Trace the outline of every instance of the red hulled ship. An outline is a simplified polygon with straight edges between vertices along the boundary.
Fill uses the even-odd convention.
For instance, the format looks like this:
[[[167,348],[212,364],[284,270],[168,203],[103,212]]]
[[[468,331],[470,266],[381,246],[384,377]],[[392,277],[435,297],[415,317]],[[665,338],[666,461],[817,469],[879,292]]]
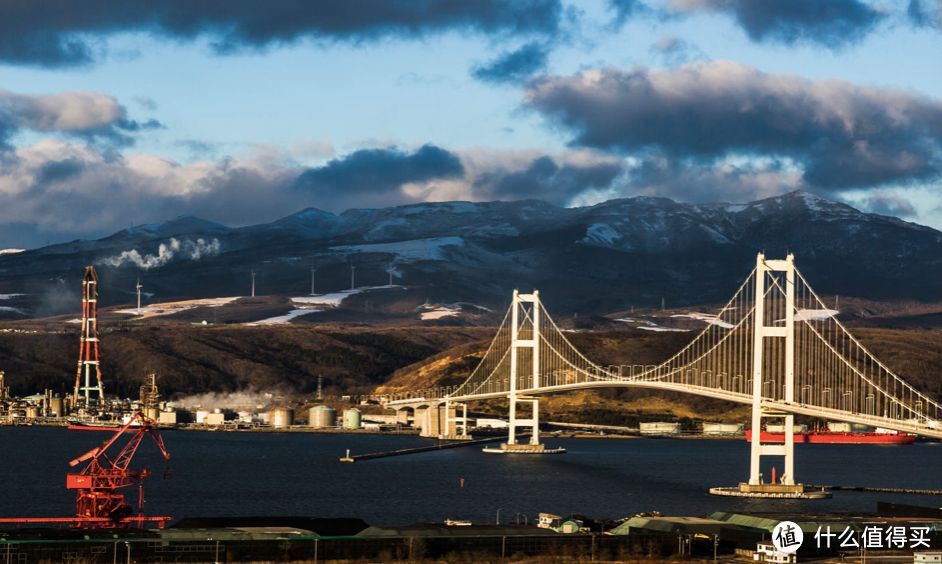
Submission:
[[[823,444],[871,444],[890,445],[913,444],[917,436],[903,433],[857,432],[839,432],[827,430],[815,430],[811,431],[794,432],[794,443]],[[761,442],[766,443],[785,443],[785,432],[772,432],[764,430],[761,433]],[[752,441],[752,432],[750,428],[745,431],[747,441]]]

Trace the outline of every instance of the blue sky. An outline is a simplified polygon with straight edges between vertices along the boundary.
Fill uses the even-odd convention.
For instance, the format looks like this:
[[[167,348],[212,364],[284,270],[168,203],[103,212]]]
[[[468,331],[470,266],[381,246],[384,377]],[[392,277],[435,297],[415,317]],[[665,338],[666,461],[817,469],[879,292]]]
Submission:
[[[590,204],[611,197],[654,195],[695,202],[745,201],[803,188],[868,209],[941,228],[942,112],[940,1],[899,2],[858,0],[628,0],[569,3],[556,0],[383,3],[282,1],[265,5],[274,17],[249,2],[206,2],[199,11],[182,1],[164,14],[145,2],[129,2],[120,14],[105,2],[90,0],[47,17],[0,1],[0,69],[0,249],[106,234],[132,223],[156,222],[187,213],[234,225],[268,221],[309,206],[331,211],[426,201],[539,198],[562,205]]]

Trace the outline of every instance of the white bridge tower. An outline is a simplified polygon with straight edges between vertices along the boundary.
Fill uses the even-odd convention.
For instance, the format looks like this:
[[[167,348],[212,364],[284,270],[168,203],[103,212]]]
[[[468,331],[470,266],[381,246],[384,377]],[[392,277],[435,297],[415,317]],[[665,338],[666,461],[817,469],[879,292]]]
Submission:
[[[531,427],[530,445],[539,445],[539,400],[518,395],[518,389],[521,379],[533,389],[540,388],[540,314],[541,306],[538,289],[529,294],[521,294],[514,290],[511,314],[511,328],[509,412],[509,431],[507,445],[512,446],[517,445],[517,427]],[[532,405],[532,419],[521,424],[517,417],[517,408],[520,403]],[[520,373],[521,355],[530,355],[530,362],[525,364],[524,368],[530,368],[530,379]],[[521,323],[521,313],[525,316],[525,322]]]
[[[795,272],[794,257],[791,253],[783,260],[767,260],[762,252],[757,257],[755,277],[755,307],[752,379],[752,435],[749,485],[757,486],[763,483],[760,464],[762,456],[784,456],[784,467],[779,484],[785,486],[796,485],[794,471],[794,414],[767,409],[763,405],[764,384],[770,382],[769,393],[775,396],[777,385],[783,385],[783,403],[794,403],[795,355]],[[766,285],[768,276],[784,272],[785,296],[784,326],[774,324],[776,319],[767,320],[765,315],[779,310],[767,307],[767,293],[774,295]],[[784,444],[762,444],[761,433],[763,419],[784,419]],[[784,366],[764,362],[767,340],[784,339]],[[774,374],[781,369],[785,370],[783,374]],[[772,373],[766,373],[768,367]]]

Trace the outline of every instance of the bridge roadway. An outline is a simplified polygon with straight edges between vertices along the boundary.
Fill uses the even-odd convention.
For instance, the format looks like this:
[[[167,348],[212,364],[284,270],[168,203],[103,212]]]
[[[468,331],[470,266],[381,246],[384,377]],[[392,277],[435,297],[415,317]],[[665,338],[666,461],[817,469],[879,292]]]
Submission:
[[[925,424],[828,408],[797,403],[763,399],[761,405],[766,410],[814,417],[884,428],[931,438],[942,439],[942,421],[929,421]],[[753,405],[753,395],[700,386],[668,382],[614,379],[542,387],[516,389],[517,398],[538,397],[578,390],[606,388],[641,388],[686,393],[748,405]],[[416,398],[389,401],[385,405],[392,409],[441,406],[447,402],[454,404],[493,399],[506,399],[510,395],[505,391],[424,399]]]

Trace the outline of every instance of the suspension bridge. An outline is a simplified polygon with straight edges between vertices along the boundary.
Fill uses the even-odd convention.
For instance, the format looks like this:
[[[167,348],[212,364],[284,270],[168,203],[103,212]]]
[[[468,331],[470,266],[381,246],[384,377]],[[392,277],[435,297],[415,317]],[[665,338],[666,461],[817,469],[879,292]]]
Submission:
[[[498,330],[478,365],[464,382],[458,386],[384,395],[381,399],[389,408],[412,411],[425,436],[467,437],[467,404],[474,401],[503,400],[509,403],[508,440],[502,448],[509,452],[540,452],[539,397],[594,388],[646,388],[693,394],[752,406],[752,429],[761,429],[767,420],[782,421],[785,431],[785,444],[763,444],[758,433],[753,433],[749,482],[741,485],[743,491],[768,492],[770,487],[762,482],[761,459],[765,456],[785,457],[780,485],[786,493],[796,486],[794,471],[794,417],[800,415],[861,424],[942,439],[942,405],[914,388],[873,355],[828,309],[796,267],[793,255],[774,261],[759,253],[755,267],[725,306],[687,346],[659,365],[600,366],[574,347],[541,303],[539,292],[515,294]],[[526,444],[517,444],[521,428],[529,432]]]

